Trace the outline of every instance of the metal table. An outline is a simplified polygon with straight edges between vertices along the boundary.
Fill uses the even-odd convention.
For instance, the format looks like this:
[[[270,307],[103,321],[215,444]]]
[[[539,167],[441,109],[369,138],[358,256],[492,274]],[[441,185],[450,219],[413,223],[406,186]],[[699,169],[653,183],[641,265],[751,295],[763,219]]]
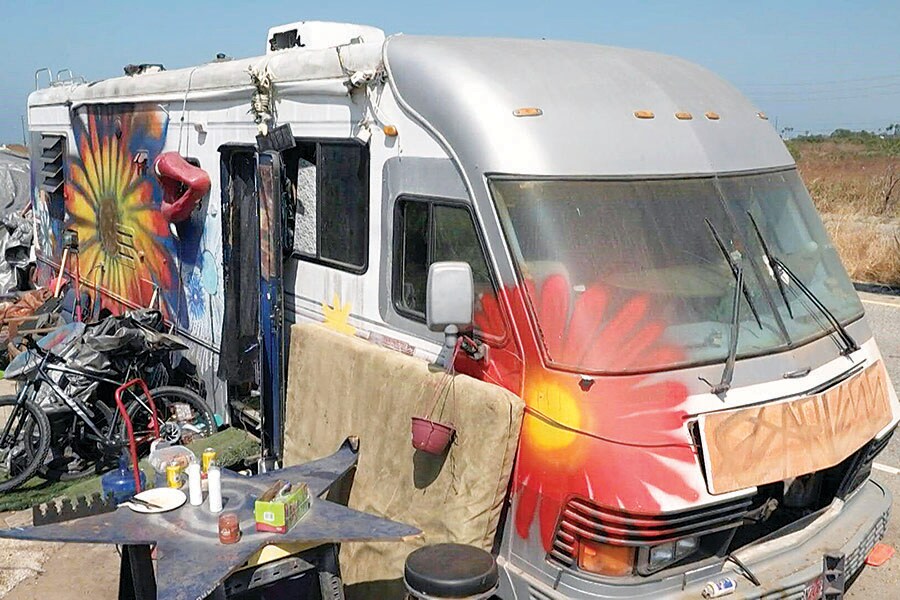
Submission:
[[[187,503],[178,509],[160,514],[141,514],[122,506],[113,512],[48,525],[0,530],[0,537],[15,539],[83,543],[108,543],[122,546],[119,597],[141,600],[198,600],[209,596],[225,598],[225,579],[266,545],[291,542],[301,542],[310,546],[332,545],[346,541],[404,540],[420,534],[419,529],[350,509],[320,497],[356,465],[357,453],[349,439],[337,452],[326,458],[252,477],[246,477],[224,470],[222,480],[224,510],[238,513],[242,535],[236,544],[224,545],[218,541],[217,515],[210,512],[207,503],[196,507]],[[309,512],[286,534],[256,533],[253,511],[255,499],[277,479],[306,483],[313,498]],[[154,578],[150,546],[156,544],[157,568]]]

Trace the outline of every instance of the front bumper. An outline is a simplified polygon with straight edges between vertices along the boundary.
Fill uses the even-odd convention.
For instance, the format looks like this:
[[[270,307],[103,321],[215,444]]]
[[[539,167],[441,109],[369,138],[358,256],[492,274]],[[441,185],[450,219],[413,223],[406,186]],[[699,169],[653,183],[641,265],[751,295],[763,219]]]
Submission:
[[[502,598],[579,599],[614,598],[652,598],[701,599],[704,585],[727,577],[737,582],[736,590],[728,599],[767,600],[773,599],[814,600],[819,596],[812,591],[823,575],[823,558],[826,554],[844,556],[843,574],[847,580],[861,569],[870,550],[884,535],[890,513],[892,498],[890,492],[872,480],[867,480],[842,506],[834,505],[814,522],[800,531],[741,549],[736,555],[760,581],[757,587],[731,562],[715,564],[662,579],[626,585],[617,585],[588,579],[571,570],[548,569],[540,573],[528,572],[512,564],[501,561],[510,594],[501,593]]]

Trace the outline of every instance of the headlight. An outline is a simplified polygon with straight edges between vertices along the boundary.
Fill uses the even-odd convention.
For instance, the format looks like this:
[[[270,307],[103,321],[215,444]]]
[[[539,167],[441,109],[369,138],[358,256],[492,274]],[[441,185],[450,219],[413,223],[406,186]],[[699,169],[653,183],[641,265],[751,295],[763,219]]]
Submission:
[[[691,537],[646,548],[642,548],[640,552],[638,571],[644,575],[653,573],[663,569],[681,560],[697,551],[699,547],[698,537]]]

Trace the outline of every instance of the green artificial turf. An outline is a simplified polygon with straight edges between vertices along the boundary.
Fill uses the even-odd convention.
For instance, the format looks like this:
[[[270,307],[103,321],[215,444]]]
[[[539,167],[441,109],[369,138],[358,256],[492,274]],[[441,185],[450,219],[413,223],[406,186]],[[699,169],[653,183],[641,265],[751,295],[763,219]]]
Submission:
[[[101,475],[70,482],[50,482],[37,477],[33,478],[17,489],[0,494],[0,511],[21,510],[63,496],[72,498],[101,491]],[[229,428],[210,437],[199,440],[187,446],[199,457],[205,448],[212,447],[217,451],[217,462],[225,466],[237,464],[246,458],[259,454],[259,440],[244,430],[233,428]],[[140,463],[140,467],[147,478],[148,484],[152,486],[156,476],[145,458]]]

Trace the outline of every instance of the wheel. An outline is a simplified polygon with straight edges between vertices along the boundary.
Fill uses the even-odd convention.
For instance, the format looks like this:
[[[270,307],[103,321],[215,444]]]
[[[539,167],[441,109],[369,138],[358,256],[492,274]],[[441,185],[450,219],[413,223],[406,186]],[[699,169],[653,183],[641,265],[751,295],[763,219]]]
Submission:
[[[49,449],[51,434],[49,421],[46,415],[34,402],[26,398],[7,397],[0,397],[0,414],[3,418],[4,425],[7,435],[0,439],[0,492],[8,491],[16,488],[31,478],[44,461]]]
[[[186,388],[170,386],[163,386],[150,391],[158,415],[161,438],[174,444],[186,445],[196,440],[211,436],[218,430],[213,412],[202,398],[194,392]],[[138,442],[138,454],[143,454],[149,450],[149,443],[152,439],[149,405],[146,398],[142,395],[131,399],[126,404],[126,410],[132,422],[135,437]],[[127,442],[127,431],[124,423],[120,424],[121,439]]]
[[[82,419],[70,414],[51,420],[51,441],[47,455],[37,472],[38,476],[51,481],[72,481],[97,474],[100,466],[106,457],[103,450],[97,442],[90,439],[92,433]],[[103,416],[104,423],[97,423],[103,431],[108,420]],[[35,436],[29,436],[25,440],[34,440]],[[29,452],[35,452],[30,447]]]

